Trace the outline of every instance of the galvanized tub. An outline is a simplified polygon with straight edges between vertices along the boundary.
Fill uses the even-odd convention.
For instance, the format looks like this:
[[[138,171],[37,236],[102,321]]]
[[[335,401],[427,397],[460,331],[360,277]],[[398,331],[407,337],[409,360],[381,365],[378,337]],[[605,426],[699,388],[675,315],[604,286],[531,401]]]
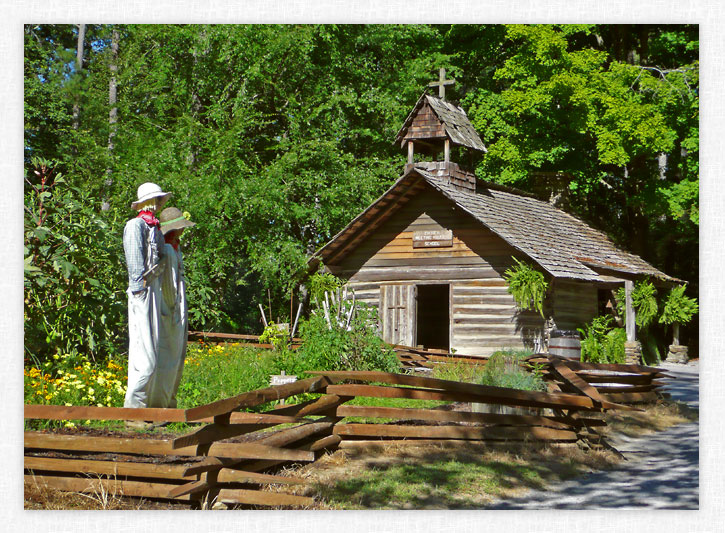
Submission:
[[[549,354],[561,356],[570,359],[577,360],[581,360],[581,345],[580,336],[577,331],[563,330],[553,330],[550,335],[549,346]]]

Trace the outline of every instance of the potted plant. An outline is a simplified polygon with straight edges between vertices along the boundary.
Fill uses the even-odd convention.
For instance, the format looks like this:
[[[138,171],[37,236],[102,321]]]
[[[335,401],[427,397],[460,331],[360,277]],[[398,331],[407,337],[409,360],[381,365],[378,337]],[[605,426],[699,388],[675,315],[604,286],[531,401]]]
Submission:
[[[680,324],[687,324],[698,311],[699,307],[696,299],[684,296],[685,284],[674,288],[669,292],[665,300],[662,314],[658,322],[673,326],[673,341],[669,349],[668,355],[666,360],[669,362],[675,362],[686,363],[688,359],[687,350],[687,346],[680,346],[679,329]]]

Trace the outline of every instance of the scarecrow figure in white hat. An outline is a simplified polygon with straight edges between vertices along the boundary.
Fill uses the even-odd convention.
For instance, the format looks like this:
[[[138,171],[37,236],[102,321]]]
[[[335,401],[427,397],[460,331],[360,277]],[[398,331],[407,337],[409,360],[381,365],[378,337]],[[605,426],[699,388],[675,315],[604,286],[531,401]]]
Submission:
[[[188,331],[188,310],[185,291],[185,282],[183,260],[179,239],[185,228],[192,227],[196,224],[188,220],[188,216],[175,207],[168,207],[159,214],[160,227],[165,239],[163,263],[163,271],[161,279],[160,349],[159,361],[151,392],[152,396],[160,402],[159,407],[176,408],[177,404],[176,395],[182,376],[187,347]]]
[[[138,216],[128,221],[124,227],[123,241],[129,280],[128,294],[129,338],[128,386],[123,407],[133,408],[160,407],[158,398],[150,396],[159,358],[159,344],[161,285],[160,278],[163,268],[164,240],[159,221],[154,215],[160,210],[171,194],[163,191],[159,186],[153,183],[145,183],[138,187],[137,200],[131,204],[131,208],[139,211]]]

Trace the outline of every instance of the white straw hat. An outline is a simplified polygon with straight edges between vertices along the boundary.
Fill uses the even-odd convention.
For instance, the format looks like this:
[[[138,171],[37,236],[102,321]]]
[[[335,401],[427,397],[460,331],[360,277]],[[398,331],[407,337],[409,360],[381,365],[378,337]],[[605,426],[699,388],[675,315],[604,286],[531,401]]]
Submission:
[[[144,202],[154,198],[160,198],[157,210],[160,210],[171,195],[171,193],[164,192],[158,185],[147,181],[138,187],[137,194],[138,199],[131,204],[131,208],[135,210],[139,208]]]

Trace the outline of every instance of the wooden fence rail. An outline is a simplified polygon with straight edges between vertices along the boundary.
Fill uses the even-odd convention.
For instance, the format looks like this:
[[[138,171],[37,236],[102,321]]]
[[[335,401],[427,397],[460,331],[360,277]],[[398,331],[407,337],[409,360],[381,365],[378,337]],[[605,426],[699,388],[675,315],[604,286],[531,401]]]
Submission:
[[[550,392],[515,390],[433,378],[416,374],[373,372],[313,372],[312,377],[295,382],[247,392],[217,402],[188,409],[134,409],[99,407],[25,405],[25,418],[53,420],[137,420],[190,423],[192,427],[186,434],[173,438],[146,438],[140,435],[94,436],[36,431],[25,431],[25,482],[71,491],[88,492],[103,490],[120,495],[164,499],[200,506],[205,502],[281,507],[309,507],[315,503],[308,497],[263,489],[268,485],[292,486],[304,483],[300,479],[279,475],[270,470],[288,462],[313,462],[323,451],[388,443],[411,445],[439,444],[458,446],[479,441],[493,445],[533,442],[570,444],[577,442],[596,445],[594,428],[605,425],[604,420],[586,414],[614,409],[638,409],[622,402],[638,402],[656,395],[667,375],[659,369],[629,365],[592,365],[538,355],[530,360],[537,362],[549,384]],[[420,407],[399,408],[351,405],[349,401],[358,396],[404,398],[530,408],[532,414],[503,414]],[[275,406],[259,414],[243,410],[284,399],[289,401],[299,394],[317,394],[312,400]]]

